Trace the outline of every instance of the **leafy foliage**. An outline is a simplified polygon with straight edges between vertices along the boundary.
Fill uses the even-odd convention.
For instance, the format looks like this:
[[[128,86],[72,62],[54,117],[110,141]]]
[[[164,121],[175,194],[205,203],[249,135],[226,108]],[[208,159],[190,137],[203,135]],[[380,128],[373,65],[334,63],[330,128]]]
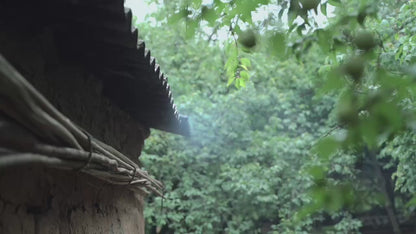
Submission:
[[[146,41],[155,43],[152,47],[162,66],[167,71],[181,111],[191,116],[192,138],[188,139],[157,132],[148,140],[142,158],[146,168],[166,183],[166,198],[163,202],[163,212],[160,198],[151,197],[146,212],[149,232],[208,233],[297,233],[322,232],[333,233],[358,231],[364,224],[360,220],[361,215],[377,210],[389,217],[391,229],[396,233],[401,221],[413,217],[416,203],[412,197],[416,192],[416,169],[413,149],[415,121],[414,107],[416,38],[414,34],[416,4],[412,1],[271,0],[229,1],[214,0],[206,4],[199,0],[165,1],[161,9],[152,16],[159,22],[156,26],[140,25]],[[258,11],[269,15],[259,20],[252,16]],[[228,38],[219,38],[222,29],[228,31]]]

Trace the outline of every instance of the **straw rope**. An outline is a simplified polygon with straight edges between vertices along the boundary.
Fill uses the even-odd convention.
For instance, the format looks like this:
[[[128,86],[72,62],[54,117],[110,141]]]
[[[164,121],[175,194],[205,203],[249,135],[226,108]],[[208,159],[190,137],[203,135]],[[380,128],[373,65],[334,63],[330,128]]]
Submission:
[[[153,192],[162,196],[163,184],[152,178],[135,163],[127,157],[112,147],[92,137],[85,131],[73,123],[61,113],[44,97],[15,69],[0,54],[0,168],[28,164],[40,164],[55,168],[81,171],[113,184],[124,185],[134,190]],[[1,115],[6,116],[1,119]]]

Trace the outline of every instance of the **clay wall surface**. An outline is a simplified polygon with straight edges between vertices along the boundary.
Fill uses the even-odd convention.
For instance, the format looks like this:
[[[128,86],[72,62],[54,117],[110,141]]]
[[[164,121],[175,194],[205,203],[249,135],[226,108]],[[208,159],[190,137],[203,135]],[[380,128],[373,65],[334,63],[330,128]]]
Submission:
[[[143,197],[121,187],[108,184],[85,174],[68,171],[63,171],[43,168],[39,166],[28,166],[0,171],[0,233],[5,234],[42,234],[51,233],[55,234],[78,233],[144,233],[143,204]]]
[[[143,127],[104,96],[102,92],[102,83],[89,71],[76,61],[67,61],[62,59],[57,48],[53,33],[46,28],[36,32],[18,31],[7,29],[2,29],[0,23],[0,29],[3,33],[0,36],[0,53],[19,70],[24,77],[33,85],[59,110],[77,124],[89,132],[95,137],[110,145],[126,155],[136,162],[139,156],[145,139],[150,133],[148,128]]]
[[[143,197],[130,191],[123,187],[110,185],[83,173],[72,171],[61,171],[34,166],[11,168],[0,171],[0,233],[125,233],[144,233],[143,204]],[[19,32],[7,28],[0,23],[0,52],[10,62],[59,110],[77,124],[90,133],[94,137],[112,146],[137,162],[144,140],[149,134],[149,129],[142,126],[118,108],[109,100],[102,95],[102,86],[98,79],[84,67],[74,61],[66,61],[61,58],[57,49],[53,34],[47,29]]]

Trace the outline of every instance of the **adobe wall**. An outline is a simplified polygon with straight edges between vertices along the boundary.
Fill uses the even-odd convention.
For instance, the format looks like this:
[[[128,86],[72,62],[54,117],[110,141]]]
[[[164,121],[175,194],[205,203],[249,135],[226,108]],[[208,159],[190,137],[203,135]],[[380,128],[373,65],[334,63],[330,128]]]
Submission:
[[[143,144],[145,138],[149,136],[149,129],[142,126],[119,108],[111,103],[102,93],[103,88],[100,80],[74,61],[63,61],[56,48],[56,44],[53,33],[47,29],[37,30],[34,32],[27,31],[21,32],[17,32],[13,29],[2,29],[0,23],[0,51],[7,60],[59,110],[73,121],[88,131],[95,137],[114,147],[137,162],[137,159],[140,154]]]
[[[0,233],[144,233],[143,204],[143,196],[131,192],[122,187],[106,184],[101,181],[81,173],[48,169],[36,166],[22,168],[12,168],[0,171]],[[59,52],[55,47],[54,36],[47,30],[18,32],[8,29],[0,23],[0,52],[59,110],[95,137],[114,147],[137,162],[144,140],[149,134],[149,129],[143,127],[101,95],[102,86],[98,79],[78,64],[60,60]]]
[[[59,233],[63,234],[70,233],[144,233],[143,204],[143,197],[121,187],[111,185],[87,175],[75,172],[46,169],[38,166],[34,167],[29,167],[12,168],[0,171],[0,233],[5,234],[23,233],[28,234]]]

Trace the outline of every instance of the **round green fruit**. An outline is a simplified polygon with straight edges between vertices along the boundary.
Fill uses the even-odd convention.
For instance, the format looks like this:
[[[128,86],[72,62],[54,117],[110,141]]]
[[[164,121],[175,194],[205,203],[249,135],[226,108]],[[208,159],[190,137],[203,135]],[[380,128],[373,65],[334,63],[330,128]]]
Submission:
[[[247,48],[251,48],[255,46],[257,43],[257,41],[255,33],[253,30],[247,30],[239,34],[238,40],[243,46]]]
[[[308,10],[314,9],[319,6],[320,1],[321,0],[300,0],[303,9]]]
[[[364,65],[365,61],[360,57],[354,57],[350,59],[344,64],[344,69],[345,73],[351,77],[354,81],[358,82],[362,76],[364,72]]]
[[[360,50],[364,50],[366,51],[371,49],[375,47],[376,45],[376,43],[372,33],[368,31],[361,31],[357,33],[355,39],[354,37],[354,42],[358,49],[359,48]]]
[[[358,120],[358,116],[356,112],[353,108],[348,108],[350,109],[346,109],[338,110],[337,116],[338,120],[338,122],[342,124],[343,125],[352,126],[356,124]]]

